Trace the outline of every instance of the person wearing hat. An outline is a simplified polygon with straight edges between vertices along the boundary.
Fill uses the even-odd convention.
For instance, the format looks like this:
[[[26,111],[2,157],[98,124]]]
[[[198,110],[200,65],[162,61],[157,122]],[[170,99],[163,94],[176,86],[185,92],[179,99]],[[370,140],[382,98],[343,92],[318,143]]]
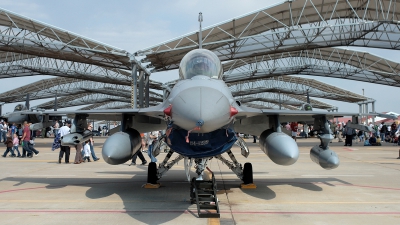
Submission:
[[[68,164],[69,164],[70,151],[70,147],[69,146],[65,146],[61,145],[60,150],[58,163],[59,162],[60,164],[63,157],[65,152],[65,163]],[[70,122],[69,120],[65,122],[65,125],[60,128],[58,132],[60,135],[60,139],[61,141],[61,137],[70,133],[71,121]]]

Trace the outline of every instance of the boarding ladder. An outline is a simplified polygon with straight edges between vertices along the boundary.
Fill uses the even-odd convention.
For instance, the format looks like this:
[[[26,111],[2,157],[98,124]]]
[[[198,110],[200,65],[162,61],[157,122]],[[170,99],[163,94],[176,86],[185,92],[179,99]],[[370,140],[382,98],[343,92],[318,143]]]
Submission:
[[[199,218],[220,218],[220,213],[218,204],[217,191],[217,186],[213,172],[207,168],[207,169],[212,175],[212,179],[208,181],[192,179],[190,191],[191,201],[192,204],[196,203],[197,207],[198,213]]]

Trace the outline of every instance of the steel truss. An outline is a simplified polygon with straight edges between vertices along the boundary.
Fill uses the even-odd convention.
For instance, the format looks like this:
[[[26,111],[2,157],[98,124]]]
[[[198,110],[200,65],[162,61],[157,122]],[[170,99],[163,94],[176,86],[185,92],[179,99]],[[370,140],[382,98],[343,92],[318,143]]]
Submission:
[[[246,96],[246,95],[236,99],[245,105],[248,103],[259,104],[259,102],[264,102],[275,103],[276,105],[283,104],[292,106],[299,107],[306,103],[307,101],[306,97],[301,96],[297,95],[288,94],[270,93],[257,93],[259,94],[254,94]],[[311,99],[310,98],[310,103],[314,108],[327,109],[331,109],[335,108],[334,106],[327,104],[317,100]]]
[[[102,67],[95,65],[88,64],[56,59],[22,54],[11,52],[0,52],[0,60],[5,60],[0,62],[0,78],[6,78],[41,75],[49,75],[66,77],[89,80],[107,83],[126,85],[130,85],[131,76],[130,73],[124,70]]]
[[[399,19],[399,13],[396,9],[396,1],[390,0],[327,0],[323,1],[317,0],[299,0],[295,1],[286,1],[231,20],[202,30],[202,47],[216,53],[222,61],[232,60],[255,56],[311,49],[339,46],[349,46],[370,47],[388,49],[398,49],[400,40]],[[141,61],[152,63],[147,67],[154,67],[153,71],[160,71],[178,68],[180,60],[188,51],[198,48],[198,31],[152,47],[139,51],[135,54],[147,56]]]
[[[108,102],[98,103],[92,104],[79,109],[80,110],[84,110],[101,109],[126,109],[131,108],[131,104],[127,104],[124,102],[119,102],[111,101],[113,102]],[[159,102],[156,102],[152,101],[148,103],[151,105],[149,106],[155,106],[159,104]]]
[[[225,73],[224,80],[228,83],[244,80],[249,80],[288,74],[293,74],[319,76],[347,79],[374,83],[392,86],[396,86],[400,87],[400,64],[368,53],[364,52],[335,48],[327,48],[323,49],[317,49],[278,53],[233,60],[223,65]]]
[[[287,95],[287,102],[296,94],[305,95],[304,91],[309,90],[310,96],[352,102],[364,101],[359,95],[341,90],[326,89],[328,86],[316,81],[311,84],[303,85],[304,80],[292,81],[299,78],[277,78],[261,85],[261,78],[290,74],[302,74],[342,78],[395,86],[400,86],[398,71],[398,64],[370,54],[340,49],[326,48],[332,46],[357,46],[390,49],[398,49],[400,38],[398,21],[399,13],[395,11],[395,0],[324,0],[301,0],[293,1],[289,0],[205,29],[202,33],[203,47],[216,53],[224,63],[226,71],[224,78],[236,97],[269,99],[273,94],[264,94],[257,98],[256,93],[278,91],[280,96]],[[146,66],[138,62],[130,53],[43,23],[0,9],[0,77],[27,76],[49,74],[63,77],[62,84],[51,86],[56,80],[43,81],[7,92],[0,95],[0,101],[7,102],[23,101],[27,92],[31,94],[31,99],[66,95],[77,96],[91,89],[98,89],[98,94],[109,95],[108,87],[115,91],[112,95],[117,96],[117,90],[124,90],[131,85],[131,71],[135,64],[144,74],[151,75],[147,68],[154,67],[154,71],[176,69],[182,57],[189,51],[198,47],[198,33],[194,32],[190,34],[135,53],[136,56],[146,56],[141,63],[152,63]],[[77,78],[92,80],[92,84],[80,89],[67,82],[79,83]],[[99,82],[111,83],[115,86],[103,86]],[[323,96],[321,90],[333,92]],[[159,82],[153,89],[161,90]],[[298,97],[296,104],[305,98]],[[283,84],[280,80],[291,79]],[[318,103],[320,107],[329,107],[326,105]],[[146,85],[139,85],[144,90]]]
[[[60,59],[102,66],[114,68],[127,69],[131,69],[131,62],[126,51],[115,47],[98,42],[59,28],[15,14],[4,9],[0,9],[0,51],[11,52],[40,56],[44,54],[50,58]]]
[[[274,77],[254,79],[227,83],[234,97],[239,97],[245,95],[249,95],[266,92],[275,93],[303,96],[309,95],[311,97],[335,100],[355,103],[368,100],[373,100],[364,96],[330,85],[311,79],[292,76],[278,76]]]
[[[122,91],[124,96],[130,99],[130,86],[98,82],[73,78],[58,77],[60,78],[55,78],[47,79],[35,82],[31,84],[23,86],[7,92],[0,94],[0,101],[3,102],[9,103],[25,101],[26,94],[29,93],[30,95],[30,100],[44,99],[64,96],[72,96],[77,94],[81,94],[85,92],[89,93],[93,92],[109,94],[114,95],[119,95]],[[151,90],[149,95],[153,95],[158,98],[162,99],[162,96],[152,91]],[[154,83],[150,86],[157,86],[159,85]]]
[[[129,108],[132,106],[129,104],[124,103],[126,102],[118,102],[112,101],[114,102],[109,102],[97,103],[89,105],[79,109],[80,110],[85,110],[102,109],[124,109]]]
[[[62,97],[57,99],[57,108],[64,108],[83,105],[94,104],[98,103],[121,102],[128,103],[132,100],[126,97],[130,95],[128,91],[124,93],[122,92],[110,94],[97,93],[97,90],[83,89],[81,94],[75,94]],[[55,99],[47,102],[40,104],[34,107],[44,109],[53,109],[55,105]],[[163,99],[158,93],[154,95],[150,95],[150,100],[152,103],[156,102],[161,103]]]

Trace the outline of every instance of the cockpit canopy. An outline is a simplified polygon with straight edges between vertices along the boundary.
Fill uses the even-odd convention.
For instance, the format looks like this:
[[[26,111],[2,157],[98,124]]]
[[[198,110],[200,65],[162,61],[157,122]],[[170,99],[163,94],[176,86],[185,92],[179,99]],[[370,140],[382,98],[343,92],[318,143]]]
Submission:
[[[306,103],[302,105],[301,110],[308,111],[313,111],[313,109],[311,105],[307,103]]]
[[[15,106],[14,111],[15,112],[26,110],[26,109],[25,105],[21,104],[19,104]]]
[[[195,49],[186,54],[181,61],[180,65],[179,72],[180,79],[189,79],[197,75],[203,75],[207,76],[211,78],[222,79],[223,72],[222,65],[218,57],[212,52],[208,50],[204,49]]]

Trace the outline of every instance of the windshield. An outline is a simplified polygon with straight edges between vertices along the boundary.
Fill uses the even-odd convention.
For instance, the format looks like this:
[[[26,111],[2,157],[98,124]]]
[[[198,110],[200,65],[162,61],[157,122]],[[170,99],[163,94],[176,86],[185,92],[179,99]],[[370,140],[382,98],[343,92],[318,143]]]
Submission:
[[[22,104],[19,104],[15,106],[14,111],[14,112],[21,111],[25,108]]]
[[[216,55],[212,52],[208,50],[204,49],[197,49],[191,51],[184,56],[180,64],[179,73],[181,79],[189,79],[197,75],[203,75],[207,76],[211,78],[222,79],[222,66],[220,61]]]

